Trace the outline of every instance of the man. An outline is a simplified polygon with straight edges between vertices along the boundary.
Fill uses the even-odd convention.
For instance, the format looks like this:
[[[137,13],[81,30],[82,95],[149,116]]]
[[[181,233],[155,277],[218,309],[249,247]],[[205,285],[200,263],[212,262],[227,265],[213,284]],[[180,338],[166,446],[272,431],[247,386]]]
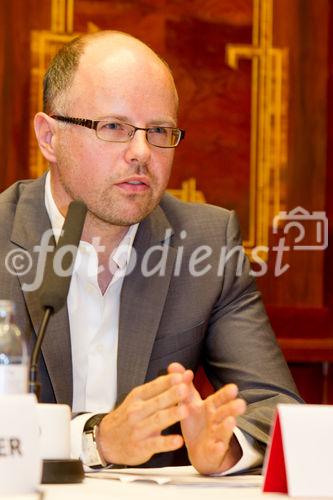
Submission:
[[[64,48],[51,64],[44,82],[44,112],[35,116],[35,129],[39,146],[51,169],[46,178],[17,184],[1,195],[1,219],[8,221],[1,237],[4,257],[19,246],[29,251],[34,263],[30,272],[19,280],[30,284],[36,271],[34,250],[49,227],[56,233],[61,228],[70,202],[77,198],[87,205],[88,211],[66,308],[53,316],[46,336],[41,367],[44,401],[70,402],[74,412],[85,412],[73,420],[73,431],[80,436],[83,429],[83,453],[80,440],[73,443],[73,454],[82,456],[87,465],[113,464],[134,465],[144,464],[165,465],[184,463],[185,444],[189,460],[202,474],[230,472],[259,464],[275,405],[280,402],[294,402],[299,399],[269,325],[246,260],[239,266],[234,252],[221,262],[222,248],[231,251],[240,244],[238,224],[233,213],[216,207],[184,204],[164,194],[168,183],[175,149],[183,134],[177,127],[178,96],[169,68],[152,50],[135,38],[116,32],[102,32],[76,40]],[[24,299],[16,277],[5,270],[1,286],[17,303],[18,321],[25,334],[31,337],[31,323],[37,329],[41,316],[37,291],[25,292]],[[203,401],[193,384],[193,372],[202,363],[217,392]],[[88,441],[92,429],[95,441]],[[130,265],[134,254],[137,265]]]

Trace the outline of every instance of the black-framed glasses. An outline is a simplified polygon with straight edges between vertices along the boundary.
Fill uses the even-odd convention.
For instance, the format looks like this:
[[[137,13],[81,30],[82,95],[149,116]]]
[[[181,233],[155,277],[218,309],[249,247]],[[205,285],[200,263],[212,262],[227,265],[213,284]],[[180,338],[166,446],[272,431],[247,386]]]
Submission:
[[[146,138],[148,143],[154,146],[162,148],[175,148],[185,136],[185,131],[178,128],[162,126],[155,126],[146,128],[136,127],[132,125],[115,120],[100,120],[96,121],[88,119],[70,117],[55,115],[51,115],[51,118],[61,121],[94,129],[98,138],[104,141],[111,142],[125,143],[131,140],[137,130],[144,130],[146,133]]]

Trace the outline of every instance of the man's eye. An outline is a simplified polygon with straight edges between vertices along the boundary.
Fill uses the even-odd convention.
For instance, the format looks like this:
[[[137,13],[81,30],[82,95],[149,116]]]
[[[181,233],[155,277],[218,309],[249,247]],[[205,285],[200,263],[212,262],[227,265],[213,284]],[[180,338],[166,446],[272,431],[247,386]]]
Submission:
[[[121,123],[113,122],[106,122],[108,123],[104,123],[103,127],[104,129],[113,130],[122,130],[122,128],[123,128]]]
[[[168,129],[164,127],[154,127],[149,129],[152,133],[157,134],[163,135],[164,134],[166,135],[168,133]]]

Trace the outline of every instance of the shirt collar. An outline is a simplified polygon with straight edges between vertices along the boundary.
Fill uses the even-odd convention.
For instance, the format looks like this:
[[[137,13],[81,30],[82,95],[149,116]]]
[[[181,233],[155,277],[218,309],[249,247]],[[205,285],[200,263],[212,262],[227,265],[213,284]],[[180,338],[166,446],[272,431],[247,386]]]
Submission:
[[[49,217],[56,242],[58,242],[65,219],[60,212],[53,198],[51,188],[51,174],[49,170],[46,176],[45,189],[45,205]],[[119,269],[125,269],[128,264],[135,236],[138,229],[139,223],[130,226],[128,230],[120,242],[113,252],[112,259]],[[94,248],[90,243],[81,240],[79,248],[83,246],[87,248]]]
[[[53,198],[51,190],[51,175],[49,171],[46,176],[45,187],[45,204],[48,215],[50,219],[51,225],[54,235],[56,242],[58,242],[64,222],[64,218],[60,212]]]

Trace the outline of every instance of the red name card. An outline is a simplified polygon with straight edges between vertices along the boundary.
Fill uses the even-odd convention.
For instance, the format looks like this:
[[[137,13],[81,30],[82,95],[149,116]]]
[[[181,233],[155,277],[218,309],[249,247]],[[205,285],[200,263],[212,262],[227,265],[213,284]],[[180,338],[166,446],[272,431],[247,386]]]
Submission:
[[[333,496],[333,475],[332,471],[333,457],[333,406],[309,405],[278,405],[270,439],[265,458],[263,492],[285,493],[295,497],[301,496],[306,497],[311,496],[324,497]]]

